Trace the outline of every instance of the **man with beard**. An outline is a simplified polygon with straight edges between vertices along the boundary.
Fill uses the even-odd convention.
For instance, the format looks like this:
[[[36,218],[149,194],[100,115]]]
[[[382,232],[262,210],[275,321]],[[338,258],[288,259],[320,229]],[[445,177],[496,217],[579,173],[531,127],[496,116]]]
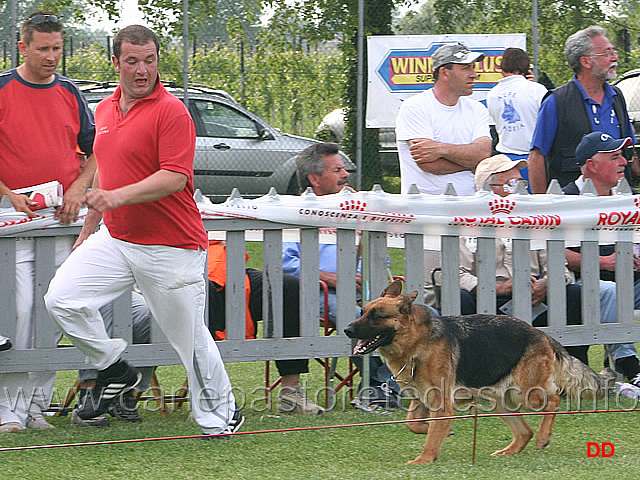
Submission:
[[[562,187],[575,180],[580,174],[580,167],[576,161],[575,154],[576,147],[584,135],[593,131],[601,131],[615,138],[631,137],[634,144],[635,139],[623,95],[618,88],[610,85],[606,82],[615,79],[618,56],[612,44],[606,36],[606,30],[598,26],[591,26],[573,34],[566,40],[564,53],[568,63],[576,73],[570,82],[554,90],[542,104],[539,112],[529,155],[529,177],[532,193],[544,193],[550,180],[556,178]],[[627,167],[626,175],[630,180],[630,173]]]

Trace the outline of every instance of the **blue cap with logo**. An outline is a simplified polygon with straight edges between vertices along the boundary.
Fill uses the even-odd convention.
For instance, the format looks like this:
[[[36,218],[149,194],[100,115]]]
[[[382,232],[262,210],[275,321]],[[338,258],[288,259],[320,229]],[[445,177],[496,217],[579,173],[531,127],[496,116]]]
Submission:
[[[616,139],[606,133],[594,131],[584,136],[576,148],[576,163],[580,166],[584,165],[587,159],[591,158],[598,153],[609,153],[617,151],[631,144],[631,138],[627,137],[620,139]]]

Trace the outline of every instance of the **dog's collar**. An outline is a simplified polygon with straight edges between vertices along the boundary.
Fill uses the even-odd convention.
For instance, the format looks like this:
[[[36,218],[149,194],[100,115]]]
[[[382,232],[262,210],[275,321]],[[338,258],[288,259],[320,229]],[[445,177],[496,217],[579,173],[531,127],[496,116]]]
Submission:
[[[396,375],[392,375],[391,378],[393,380],[397,383],[409,384],[413,381],[415,368],[415,356],[412,356],[401,368]],[[401,380],[398,378],[402,373],[410,364],[411,366],[410,377],[410,381]]]

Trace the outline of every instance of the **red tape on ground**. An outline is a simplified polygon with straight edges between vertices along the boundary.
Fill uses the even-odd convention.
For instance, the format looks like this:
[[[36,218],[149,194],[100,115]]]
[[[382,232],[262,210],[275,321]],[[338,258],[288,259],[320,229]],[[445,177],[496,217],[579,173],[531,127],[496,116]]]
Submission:
[[[227,436],[234,436],[273,433],[278,433],[330,429],[394,424],[416,422],[425,422],[443,420],[471,418],[482,418],[516,416],[558,415],[636,412],[640,411],[640,408],[632,409],[600,410],[574,411],[544,412],[489,413],[483,414],[454,415],[456,416],[415,419],[392,420],[388,421],[359,423],[353,424],[331,425],[288,428],[241,432],[227,434]],[[202,434],[200,435],[193,435],[151,438],[114,440],[106,441],[88,442],[61,444],[37,445],[0,448],[0,452],[5,451],[13,451],[88,446],[120,444],[172,440],[203,438],[208,436]]]

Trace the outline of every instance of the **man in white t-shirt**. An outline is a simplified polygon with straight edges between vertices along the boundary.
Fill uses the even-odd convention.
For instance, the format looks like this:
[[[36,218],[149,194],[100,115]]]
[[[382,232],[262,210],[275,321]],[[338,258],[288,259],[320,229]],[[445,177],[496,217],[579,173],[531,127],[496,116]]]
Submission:
[[[496,150],[514,160],[520,160],[528,157],[539,109],[542,101],[547,92],[546,87],[534,81],[527,80],[526,76],[530,74],[530,58],[523,49],[510,47],[503,52],[501,67],[503,78],[487,93],[487,107],[495,125],[499,140]],[[528,170],[526,167],[520,170],[523,179],[528,180]]]
[[[472,195],[475,191],[473,170],[478,163],[491,155],[490,119],[487,109],[479,102],[468,97],[472,93],[474,82],[478,75],[474,68],[474,62],[484,59],[483,53],[470,51],[463,43],[444,44],[437,49],[432,58],[435,83],[433,88],[408,98],[403,102],[396,120],[396,134],[400,163],[402,193],[407,193],[410,185],[415,183],[421,192],[431,194],[443,194],[448,183],[452,183],[459,195]]]

